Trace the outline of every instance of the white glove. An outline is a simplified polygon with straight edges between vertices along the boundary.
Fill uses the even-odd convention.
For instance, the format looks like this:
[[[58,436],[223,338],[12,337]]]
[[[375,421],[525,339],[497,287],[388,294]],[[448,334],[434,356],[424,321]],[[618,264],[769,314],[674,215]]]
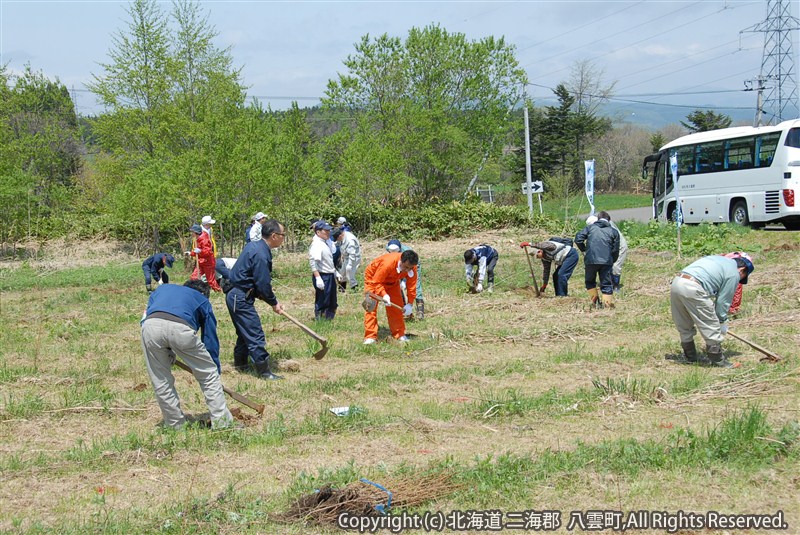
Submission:
[[[325,285],[323,280],[320,276],[316,276],[318,277],[315,277],[315,284],[316,288],[320,290],[324,290],[325,289]]]
[[[164,284],[163,278],[162,280],[161,278],[158,282],[158,284],[159,286]]]
[[[413,312],[413,309],[411,303],[407,304],[403,307],[403,312],[404,316],[411,316]]]
[[[335,273],[335,277],[338,282],[342,282],[343,280],[343,276],[337,270]]]
[[[196,254],[198,254],[202,251],[201,250],[200,248],[196,248],[192,251]]]
[[[728,327],[729,327],[727,323],[724,323],[720,325],[720,331],[722,335],[725,335],[728,331]]]
[[[382,297],[383,301],[386,307],[390,307],[391,305],[391,300],[389,295],[387,294]]]
[[[477,287],[476,288],[476,292],[479,293],[483,291],[483,288],[482,283],[478,283]]]

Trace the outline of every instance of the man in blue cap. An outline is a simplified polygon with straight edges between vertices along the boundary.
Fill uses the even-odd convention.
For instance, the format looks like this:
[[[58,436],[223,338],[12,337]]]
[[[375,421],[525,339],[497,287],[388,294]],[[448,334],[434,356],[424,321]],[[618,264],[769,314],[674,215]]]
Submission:
[[[172,268],[174,261],[174,257],[167,253],[156,253],[145,260],[142,265],[147,292],[152,292],[151,278],[160,285],[169,283],[169,276],[164,270],[165,267]]]
[[[423,293],[423,289],[421,279],[421,267],[418,262],[417,267],[417,275],[415,284],[416,292],[415,302],[416,306],[416,319],[423,320],[425,315],[425,305]],[[403,244],[397,239],[392,239],[387,242],[386,251],[389,252],[404,252],[412,249],[408,246]],[[402,279],[400,283],[403,297],[404,305],[410,304],[406,302],[406,280]],[[411,318],[412,314],[405,316]]]
[[[710,255],[699,259],[685,268],[675,276],[671,283],[670,298],[672,317],[680,336],[685,360],[690,363],[710,364],[714,366],[727,368],[733,366],[722,353],[721,343],[728,329],[728,312],[738,284],[747,284],[749,275],[755,268],[748,258],[728,258],[717,255]],[[695,330],[699,330],[707,346],[708,361],[698,356],[694,342]]]

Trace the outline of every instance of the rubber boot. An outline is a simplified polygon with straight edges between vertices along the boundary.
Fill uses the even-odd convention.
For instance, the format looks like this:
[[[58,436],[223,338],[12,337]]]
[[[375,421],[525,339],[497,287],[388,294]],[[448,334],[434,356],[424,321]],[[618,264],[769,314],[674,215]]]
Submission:
[[[589,294],[591,301],[592,306],[598,306],[598,300],[599,298],[598,293],[599,293],[597,288],[596,287],[587,290]]]
[[[249,363],[249,358],[247,354],[242,356],[234,354],[234,368],[238,371],[244,371],[248,369]]]
[[[491,294],[493,293],[493,283],[488,283],[487,290],[488,293]]]
[[[614,302],[613,299],[613,294],[602,294],[602,303],[604,308],[612,309],[615,308]]]
[[[621,275],[613,275],[612,273],[612,278],[613,292],[615,293],[619,293],[620,289],[620,287]]]
[[[148,293],[153,291],[151,284],[147,284],[146,287],[146,289]]]
[[[284,378],[275,374],[270,371],[269,364],[269,360],[265,360],[254,364],[257,374],[260,378],[268,380],[277,380]]]
[[[681,345],[683,351],[683,355],[686,361],[692,363],[696,363],[699,359],[698,355],[694,341],[688,342],[682,342]]]
[[[422,299],[416,299],[415,304],[416,302],[416,315],[417,319],[421,320],[424,319],[424,300]]]
[[[717,343],[711,343],[707,345],[707,354],[709,359],[712,366],[724,368],[730,368],[734,366],[727,360],[722,351],[721,345]]]

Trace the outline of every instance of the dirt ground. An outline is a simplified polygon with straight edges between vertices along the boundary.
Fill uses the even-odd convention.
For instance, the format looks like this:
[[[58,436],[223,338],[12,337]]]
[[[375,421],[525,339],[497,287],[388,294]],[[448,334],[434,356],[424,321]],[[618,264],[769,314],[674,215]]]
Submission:
[[[306,254],[286,252],[275,257],[275,291],[290,313],[330,340],[330,353],[320,362],[310,357],[320,346],[262,303],[258,305],[270,349],[285,379],[270,383],[232,369],[235,334],[221,294],[210,298],[218,319],[224,385],[267,405],[263,417],[229,399],[247,429],[235,433],[196,429],[176,434],[163,432],[139,345],[138,321],[146,301],[139,263],[114,244],[57,244],[26,264],[50,281],[61,269],[113,265],[122,270],[122,283],[47,285],[0,293],[0,315],[4,324],[0,362],[0,531],[164,531],[306,533],[324,529],[270,521],[298,480],[351,466],[359,473],[449,462],[465,466],[505,456],[531,457],[624,439],[662,441],[680,427],[700,433],[731,415],[757,405],[775,428],[798,420],[797,348],[800,344],[800,255],[796,232],[753,232],[730,249],[754,251],[756,269],[744,291],[744,306],[731,329],[785,357],[781,364],[761,363],[758,351],[733,340],[724,346],[737,368],[729,370],[683,366],[665,358],[681,349],[669,315],[669,283],[676,270],[695,259],[637,249],[629,253],[615,310],[592,310],[583,288],[582,261],[570,281],[570,298],[553,298],[552,284],[543,298],[532,297],[528,264],[517,243],[543,237],[516,231],[495,231],[444,241],[419,241],[411,244],[421,255],[426,319],[407,322],[412,341],[404,345],[383,338],[377,346],[363,347],[363,313],[360,293],[341,295],[338,316],[331,324],[315,323]],[[489,482],[478,506],[502,510],[543,509],[568,510],[676,510],[770,513],[783,509],[792,532],[800,533],[797,452],[751,472],[719,464],[681,469],[645,469],[634,475],[594,471],[590,465],[576,473],[531,479],[527,489],[503,489]],[[463,251],[484,241],[500,250],[494,293],[469,294],[464,283]],[[201,420],[206,408],[193,377],[176,368],[176,383],[185,411]],[[384,241],[365,241],[362,267],[383,252]],[[447,511],[464,508],[457,495],[428,505],[431,509]],[[363,417],[340,419],[328,411],[343,406],[363,408]],[[599,395],[592,381],[627,385],[622,391]],[[13,278],[21,263],[0,264],[0,282]],[[223,506],[231,496],[243,497],[249,505]],[[631,391],[634,384],[643,385],[645,396]],[[541,263],[533,262],[541,285]],[[182,281],[177,263],[172,276]]]

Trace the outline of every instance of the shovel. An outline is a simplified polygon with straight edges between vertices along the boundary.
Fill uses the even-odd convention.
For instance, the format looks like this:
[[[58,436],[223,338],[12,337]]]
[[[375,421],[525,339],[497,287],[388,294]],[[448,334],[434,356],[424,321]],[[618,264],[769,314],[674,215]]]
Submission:
[[[280,313],[283,315],[307,334],[321,343],[322,348],[317,352],[312,356],[317,360],[320,360],[324,357],[328,350],[327,342],[327,338],[321,336],[285,311]]]
[[[736,334],[729,330],[727,334],[736,339],[748,345],[759,352],[766,356],[759,360],[766,360],[772,362],[778,362],[784,359],[780,356]]]
[[[237,401],[255,410],[259,415],[263,415],[265,409],[265,405],[257,403],[249,399],[249,398],[222,385],[223,391],[232,398]],[[184,363],[176,359],[174,362],[178,367],[193,374],[192,369]]]
[[[528,251],[527,246],[523,247],[533,281],[536,298],[541,296],[538,283],[536,279],[533,266]]]

